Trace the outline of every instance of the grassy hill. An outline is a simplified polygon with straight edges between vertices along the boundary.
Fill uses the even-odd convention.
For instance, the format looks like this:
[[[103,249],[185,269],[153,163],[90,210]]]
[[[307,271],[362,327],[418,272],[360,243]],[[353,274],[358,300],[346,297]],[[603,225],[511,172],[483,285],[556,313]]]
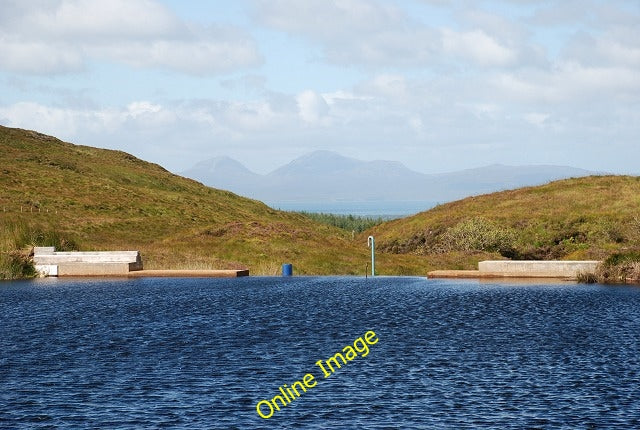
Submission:
[[[370,255],[366,239],[369,234],[376,237],[378,273],[389,275],[423,275],[434,269],[473,269],[480,260],[492,258],[535,259],[563,259],[605,258],[615,252],[640,250],[640,178],[624,176],[589,177],[554,182],[546,185],[473,197],[444,205],[408,218],[383,223],[359,234],[319,222],[304,214],[277,211],[259,202],[205,186],[195,181],[172,174],[161,167],[138,159],[127,153],[75,145],[36,132],[0,127],[0,278],[28,275],[24,254],[15,250],[35,245],[54,245],[61,249],[98,250],[140,250],[146,268],[248,268],[252,274],[278,274],[283,262],[293,262],[295,274],[365,274]]]
[[[376,236],[379,249],[390,253],[430,255],[458,253],[468,255],[468,260],[461,259],[461,266],[474,265],[474,252],[492,252],[496,257],[516,259],[602,259],[615,252],[640,249],[640,177],[620,176],[593,176],[558,181],[543,185],[473,197],[443,205],[411,217],[382,224],[366,232]]]
[[[72,249],[89,250],[140,249],[146,268],[249,268],[252,274],[277,274],[283,262],[292,262],[297,274],[364,274],[369,257],[366,242],[354,240],[350,232],[316,222],[303,215],[274,210],[257,201],[240,197],[232,193],[211,188],[194,181],[174,175],[157,165],[142,161],[127,153],[75,145],[32,131],[0,127],[0,245],[0,252],[6,260],[16,246],[50,244]],[[399,272],[422,273],[420,259],[408,260],[390,256],[382,258],[380,269],[395,273]]]

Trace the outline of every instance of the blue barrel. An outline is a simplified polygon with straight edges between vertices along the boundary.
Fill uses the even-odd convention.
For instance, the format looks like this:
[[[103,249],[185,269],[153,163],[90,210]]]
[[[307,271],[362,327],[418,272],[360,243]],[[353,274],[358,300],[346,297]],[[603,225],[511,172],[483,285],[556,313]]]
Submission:
[[[282,276],[292,276],[293,274],[293,268],[292,264],[286,263],[282,265]]]

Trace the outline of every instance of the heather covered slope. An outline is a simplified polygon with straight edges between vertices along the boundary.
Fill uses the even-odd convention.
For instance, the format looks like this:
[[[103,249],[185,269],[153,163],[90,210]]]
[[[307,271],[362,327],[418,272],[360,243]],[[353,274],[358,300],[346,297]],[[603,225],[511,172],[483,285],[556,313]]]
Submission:
[[[386,223],[365,232],[376,236],[380,249],[391,253],[433,255],[456,252],[469,253],[480,251],[490,252],[514,259],[601,259],[614,252],[626,251],[640,248],[640,177],[622,176],[591,176],[552,182],[541,186],[523,188],[468,198],[440,206],[414,216]]]
[[[296,273],[323,274],[363,274],[368,257],[366,244],[353,239],[351,233],[315,222],[305,216],[274,210],[259,202],[205,186],[195,181],[172,174],[161,167],[138,159],[127,153],[75,145],[32,131],[0,127],[0,231],[5,239],[2,252],[6,255],[12,245],[41,244],[50,240],[83,250],[134,249],[141,251],[146,268],[249,268],[252,274],[275,274],[283,262],[293,262]],[[398,259],[391,255],[386,268],[390,273],[422,271],[420,259]]]
[[[324,275],[365,274],[370,255],[366,239],[369,234],[376,237],[377,273],[388,275],[423,275],[433,269],[474,269],[479,260],[495,258],[532,259],[603,259],[616,252],[632,252],[640,249],[640,178],[627,176],[596,176],[557,181],[544,185],[472,197],[440,206],[414,216],[381,224],[359,235],[315,221],[304,215],[274,210],[260,202],[205,186],[195,181],[172,174],[161,167],[138,159],[127,153],[75,145],[36,132],[0,127],[0,266],[10,265],[17,257],[14,250],[31,245],[55,245],[62,248],[86,250],[133,249],[141,251],[146,268],[248,268],[252,274],[277,274],[283,262],[294,263],[294,273]],[[20,276],[22,268],[15,268],[13,276]]]

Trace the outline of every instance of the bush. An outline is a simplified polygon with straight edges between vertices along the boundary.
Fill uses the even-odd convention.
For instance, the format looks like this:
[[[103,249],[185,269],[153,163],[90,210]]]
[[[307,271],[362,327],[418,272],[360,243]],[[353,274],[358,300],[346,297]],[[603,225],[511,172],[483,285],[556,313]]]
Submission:
[[[369,217],[349,215],[340,215],[324,213],[315,213],[302,211],[298,213],[312,219],[317,222],[336,227],[346,230],[350,232],[360,233],[368,229],[380,224],[385,220],[381,217],[373,218]]]
[[[78,250],[77,244],[72,240],[66,238],[54,229],[50,230],[45,230],[33,227],[23,223],[5,223],[0,226],[0,279],[17,279],[34,277],[36,274],[31,257],[31,249],[35,246],[55,246],[57,250],[64,251]]]
[[[440,237],[439,241],[441,247],[444,252],[457,251],[474,251],[497,252],[502,255],[507,256],[514,253],[515,234],[511,230],[500,227],[493,223],[483,218],[473,218],[460,222],[455,226],[446,230]]]
[[[36,273],[31,259],[28,252],[13,251],[8,253],[4,252],[0,254],[0,280],[21,279],[34,277]]]
[[[628,251],[630,252],[616,253],[611,255],[599,265],[596,274],[598,281],[602,283],[617,283],[640,282],[640,252],[636,251]]]
[[[78,250],[78,246],[76,242],[61,233],[54,228],[46,229],[38,227],[34,227],[24,224],[12,224],[14,225],[5,226],[4,231],[12,240],[14,249],[21,249],[26,247],[45,246],[51,246],[55,247],[57,251],[73,251]]]
[[[630,252],[616,253],[610,255],[607,259],[603,261],[603,265],[609,267],[614,267],[636,262],[640,262],[640,252],[636,251],[628,251]]]
[[[585,272],[581,272],[577,274],[577,282],[581,283],[592,284],[599,282],[597,275],[594,273]]]

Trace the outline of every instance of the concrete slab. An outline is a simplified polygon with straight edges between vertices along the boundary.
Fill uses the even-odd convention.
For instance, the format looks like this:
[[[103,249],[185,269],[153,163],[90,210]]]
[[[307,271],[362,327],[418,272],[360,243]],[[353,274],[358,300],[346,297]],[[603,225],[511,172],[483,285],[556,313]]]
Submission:
[[[48,277],[50,276],[54,277],[58,276],[58,266],[56,265],[34,265],[34,267],[36,271],[40,277]]]
[[[249,270],[143,270],[142,260],[139,251],[100,251],[78,252],[56,252],[54,247],[35,247],[34,252],[34,265],[41,276],[109,277],[187,277],[226,278],[248,276]]]
[[[432,271],[427,274],[428,278],[456,278],[460,279],[465,278],[479,278],[481,275],[478,270],[438,270]]]
[[[427,277],[436,278],[476,278],[480,279],[517,278],[546,278],[570,280],[575,280],[582,273],[594,273],[600,261],[566,261],[562,260],[544,261],[526,261],[496,260],[494,261],[484,261],[478,263],[478,270],[441,270],[429,272]]]
[[[137,271],[129,272],[127,276],[132,277],[186,277],[209,278],[229,278],[249,276],[249,270],[141,270]]]
[[[54,247],[35,247],[33,259],[36,268],[41,276],[123,276],[132,271],[143,270],[143,265],[139,251],[100,251],[78,252],[56,252]],[[54,266],[58,267],[54,273],[50,268]]]
[[[126,263],[132,265],[132,270],[140,270],[142,267],[142,261],[139,251],[104,251],[100,252],[96,251],[88,252],[64,252],[42,253],[36,248],[34,251],[34,262],[37,264],[52,264],[75,263]]]
[[[34,247],[34,254],[42,255],[49,254],[53,254],[55,251],[55,247]]]
[[[543,277],[566,278],[576,279],[580,273],[594,273],[597,267],[600,262],[591,260],[585,261],[567,261],[563,260],[543,261],[524,261],[497,260],[493,261],[483,261],[478,263],[478,268],[481,273],[493,274],[514,277]]]
[[[130,272],[129,263],[87,263],[79,262],[75,263],[64,263],[58,264],[58,272],[57,276],[62,277],[67,276],[88,277],[97,276],[95,277],[118,276],[127,276]]]

